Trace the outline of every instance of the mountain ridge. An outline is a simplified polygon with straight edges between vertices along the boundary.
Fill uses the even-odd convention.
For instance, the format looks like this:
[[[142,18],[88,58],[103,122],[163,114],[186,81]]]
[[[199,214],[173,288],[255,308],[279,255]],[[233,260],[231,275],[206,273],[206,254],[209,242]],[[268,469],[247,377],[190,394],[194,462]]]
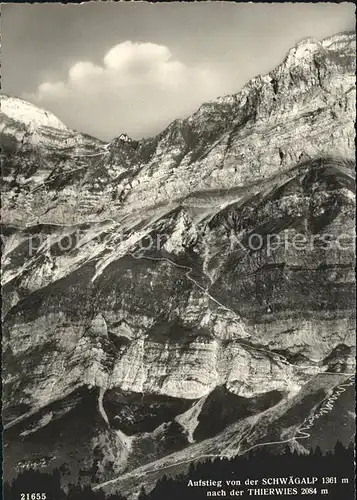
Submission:
[[[42,165],[30,140],[22,144],[15,126],[15,140],[7,143],[4,182],[5,210],[3,249],[5,441],[10,445],[5,474],[10,477],[25,466],[50,470],[62,466],[64,484],[77,475],[83,483],[100,486],[109,482],[109,492],[119,490],[135,498],[143,484],[152,489],[164,466],[179,471],[182,463],[211,454],[237,455],[266,441],[297,443],[301,424],[354,367],[354,246],[336,247],[342,234],[348,240],[354,229],[354,60],[350,52],[355,36],[341,35],[326,40],[330,53],[321,42],[305,42],[292,49],[280,67],[251,81],[241,92],[203,105],[190,117],[174,121],[157,137],[137,142],[116,138],[108,145],[75,135],[68,151],[61,157],[61,133],[41,135]],[[308,243],[299,249],[293,242],[303,235]],[[207,426],[206,412],[213,412],[215,426]],[[260,243],[251,246],[252,234]],[[327,246],[326,234],[335,245]],[[273,237],[279,244],[268,246]],[[36,177],[40,165],[42,178]]]
[[[74,140],[74,146],[58,156],[65,156],[65,164],[75,161],[78,165],[72,174],[61,160],[51,157],[45,171],[53,170],[46,180],[42,174],[40,184],[34,183],[37,195],[33,195],[30,184],[27,199],[33,197],[31,206],[40,205],[35,216],[44,222],[58,219],[59,212],[65,217],[73,218],[75,209],[79,223],[98,210],[98,218],[128,211],[156,203],[164,203],[171,198],[189,194],[194,183],[195,189],[204,190],[219,186],[226,189],[230,184],[242,185],[290,167],[307,157],[335,155],[337,150],[349,158],[354,158],[354,124],[350,117],[354,110],[354,69],[353,48],[356,35],[347,34],[329,37],[321,41],[306,38],[290,50],[282,63],[268,74],[255,77],[236,94],[231,94],[203,104],[189,118],[176,120],[155,137],[138,141],[120,141],[116,139],[107,144],[83,141],[82,136]],[[305,137],[305,144],[289,142],[289,137],[297,126]],[[311,128],[312,118],[320,124],[323,131],[318,138]],[[78,199],[75,207],[68,203],[68,193],[76,189]],[[25,220],[27,213],[24,207],[18,217]],[[262,150],[266,150],[264,159],[258,157]],[[48,208],[41,213],[44,201]],[[16,203],[18,211],[21,205],[20,200]],[[259,142],[259,151],[255,151]]]

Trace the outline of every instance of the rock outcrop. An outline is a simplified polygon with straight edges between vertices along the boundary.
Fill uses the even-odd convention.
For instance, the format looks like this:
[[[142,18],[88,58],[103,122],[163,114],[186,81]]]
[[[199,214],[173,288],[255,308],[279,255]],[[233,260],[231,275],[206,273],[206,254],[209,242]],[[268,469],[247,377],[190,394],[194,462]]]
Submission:
[[[354,144],[355,96],[353,34],[342,34],[320,41],[305,39],[290,51],[283,63],[269,74],[255,78],[237,94],[206,103],[190,118],[176,121],[155,138],[135,142],[123,133],[109,145],[70,130],[52,115],[18,99],[5,97],[1,101],[4,124],[0,130],[4,153],[3,193],[4,197],[3,251],[5,436],[14,451],[7,451],[6,473],[28,466],[47,468],[63,467],[65,481],[80,473],[83,482],[102,483],[122,474],[122,479],[110,487],[134,494],[145,481],[148,468],[158,471],[190,457],[242,453],[263,440],[298,439],[298,428],[324,396],[354,369]]]

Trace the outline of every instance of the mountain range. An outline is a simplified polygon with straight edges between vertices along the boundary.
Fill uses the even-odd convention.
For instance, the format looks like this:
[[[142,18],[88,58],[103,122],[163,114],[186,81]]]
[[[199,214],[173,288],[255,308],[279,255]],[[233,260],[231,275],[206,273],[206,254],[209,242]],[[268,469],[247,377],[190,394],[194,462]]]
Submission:
[[[2,152],[2,245],[5,478],[29,467],[47,471],[60,467],[64,484],[79,481],[111,493],[118,491],[134,498],[143,485],[150,490],[165,471],[175,474],[206,457],[221,455],[230,457],[270,443],[284,443],[305,454],[318,441],[316,424],[319,408],[355,371],[354,266],[355,70],[355,33],[342,33],[322,40],[304,39],[291,49],[282,63],[266,75],[255,77],[239,92],[202,105],[191,117],[174,121],[154,138],[133,140],[124,133],[108,143],[70,129],[49,112],[21,99],[2,94],[0,133]],[[348,444],[353,434],[353,391],[345,402],[345,411],[333,415],[336,437]],[[332,446],[320,436],[319,447]]]

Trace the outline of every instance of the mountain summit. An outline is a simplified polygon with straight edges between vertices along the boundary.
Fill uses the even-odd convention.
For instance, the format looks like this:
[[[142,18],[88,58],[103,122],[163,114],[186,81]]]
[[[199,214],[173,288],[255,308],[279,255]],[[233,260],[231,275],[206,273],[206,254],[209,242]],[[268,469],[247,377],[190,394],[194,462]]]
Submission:
[[[48,113],[18,99],[3,97],[1,140],[3,148],[3,222],[4,402],[4,441],[8,443],[5,478],[29,467],[48,471],[61,467],[64,482],[92,483],[108,492],[119,491],[135,497],[143,484],[148,491],[169,468],[171,474],[180,473],[191,461],[219,455],[231,457],[269,441],[306,452],[322,438],[314,426],[303,436],[303,427],[324,399],[354,370],[354,250],[352,246],[354,211],[355,34],[346,33],[320,40],[305,39],[290,50],[282,64],[266,75],[256,77],[239,92],[202,105],[191,117],[176,120],[155,137],[132,142],[124,133],[108,144],[70,130]],[[350,414],[341,412],[333,428],[348,441],[346,420]]]
[[[15,195],[6,187],[22,170],[28,190],[27,199],[34,197],[32,190],[35,186],[37,195],[31,203],[38,220],[52,222],[68,213],[69,220],[92,220],[99,206],[100,218],[106,212],[108,216],[186,196],[193,191],[241,186],[289,169],[303,159],[339,154],[353,159],[354,153],[355,74],[355,33],[342,33],[320,41],[310,38],[303,40],[290,50],[282,64],[268,74],[254,78],[239,92],[202,105],[195,114],[183,120],[176,120],[154,138],[133,142],[126,134],[122,134],[106,149],[100,141],[71,131],[49,113],[21,100],[7,97],[2,100],[3,115],[2,142],[6,154],[21,150],[16,172],[8,172],[5,167],[4,208],[8,217],[8,195],[12,208]],[[27,221],[26,203],[16,202],[16,219]],[[69,188],[81,192],[74,215],[73,206],[66,193]],[[37,175],[29,182],[29,176],[41,156],[41,175]],[[33,109],[32,133],[26,130]],[[94,185],[101,186],[102,192],[99,198]],[[124,145],[130,143],[133,147],[128,149]],[[75,176],[68,174],[71,169]]]

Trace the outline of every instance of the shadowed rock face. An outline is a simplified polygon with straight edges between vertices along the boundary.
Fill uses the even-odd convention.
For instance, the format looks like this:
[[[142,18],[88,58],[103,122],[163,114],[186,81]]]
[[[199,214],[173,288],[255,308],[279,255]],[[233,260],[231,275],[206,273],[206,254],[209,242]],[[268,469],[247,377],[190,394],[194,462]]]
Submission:
[[[283,63],[268,75],[254,79],[240,93],[203,105],[192,117],[176,121],[155,138],[136,142],[123,135],[108,145],[73,132],[44,111],[16,99],[5,97],[5,125],[1,130],[7,148],[4,180],[6,222],[3,227],[4,363],[4,410],[10,467],[54,468],[63,465],[65,482],[78,473],[83,482],[100,482],[125,473],[118,488],[131,493],[147,480],[139,467],[162,467],[212,453],[240,453],[260,442],[293,438],[300,424],[346,372],[352,371],[354,360],[354,206],[353,155],[354,35],[344,34],[322,41],[306,40],[290,51]],[[36,151],[40,142],[44,165],[38,177],[35,162],[28,160]],[[63,149],[63,135],[74,137],[71,149]],[[26,121],[28,107],[37,120]],[[52,441],[42,453],[41,441]],[[75,431],[68,430],[75,419]]]
[[[242,398],[230,392],[224,387],[216,387],[209,395],[206,399],[202,407],[201,413],[198,417],[198,425],[194,433],[194,437],[196,441],[211,437],[221,432],[228,426],[246,417],[257,414],[275,405],[281,400],[282,396],[278,391],[274,391],[268,392],[263,395],[252,398]]]
[[[175,416],[187,410],[192,405],[192,401],[179,398],[173,398],[154,394],[132,393],[123,392],[115,390],[110,390],[106,392],[104,400],[104,407],[113,428],[119,429],[129,436],[139,433],[148,432],[152,432],[163,423],[172,421]]]

